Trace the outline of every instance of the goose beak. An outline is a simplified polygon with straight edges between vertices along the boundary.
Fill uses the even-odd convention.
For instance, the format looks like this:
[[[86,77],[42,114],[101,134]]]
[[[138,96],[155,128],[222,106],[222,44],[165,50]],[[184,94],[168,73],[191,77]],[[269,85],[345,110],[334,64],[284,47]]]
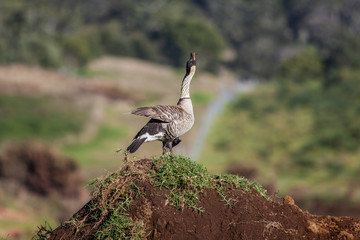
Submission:
[[[196,56],[195,52],[192,52],[190,55],[190,59],[194,60],[195,62],[196,60]]]

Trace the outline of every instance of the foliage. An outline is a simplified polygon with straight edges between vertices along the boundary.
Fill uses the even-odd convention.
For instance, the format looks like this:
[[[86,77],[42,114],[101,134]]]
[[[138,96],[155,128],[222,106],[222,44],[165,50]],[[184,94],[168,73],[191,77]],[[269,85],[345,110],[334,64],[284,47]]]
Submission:
[[[288,1],[262,0],[258,1],[236,0],[219,1],[207,0],[195,0],[183,2],[168,2],[161,0],[148,1],[112,0],[84,2],[68,0],[62,1],[51,0],[17,1],[5,0],[0,2],[0,62],[22,62],[50,67],[71,66],[84,66],[92,59],[100,55],[106,54],[137,57],[149,60],[169,63],[177,66],[182,65],[184,57],[191,51],[199,51],[200,62],[207,70],[215,72],[221,63],[223,50],[227,47],[236,55],[227,62],[228,66],[243,74],[265,77],[273,76],[281,68],[283,61],[292,58],[290,65],[308,58],[312,51],[306,50],[304,56],[293,60],[293,53],[307,45],[312,45],[326,72],[330,72],[332,68],[340,66],[356,67],[360,65],[358,54],[360,45],[357,15],[360,9],[355,0],[348,0],[342,3],[335,1]],[[333,79],[327,78],[331,84]]]
[[[279,77],[286,80],[291,79],[294,81],[299,83],[311,80],[312,81],[315,79],[321,79],[323,74],[323,63],[322,63],[316,48],[310,47],[303,50],[286,60],[281,66],[279,73]]]
[[[360,113],[360,102],[358,89],[360,89],[360,79],[358,73],[358,71],[352,72],[348,70],[342,70],[338,78],[340,82],[339,84],[331,86],[322,92],[322,100],[315,103],[314,116],[315,121],[314,124],[314,141],[315,147],[319,146],[334,150],[339,150],[352,151],[357,149],[360,138],[360,123],[355,119],[359,119]],[[343,71],[347,71],[345,77]]]
[[[215,27],[206,21],[193,18],[185,17],[180,19],[168,19],[165,26],[164,33],[167,37],[166,49],[170,49],[181,57],[174,59],[174,64],[178,66],[182,65],[184,60],[188,55],[188,51],[197,51],[200,55],[200,64],[205,63],[206,70],[216,72],[216,67],[220,61],[219,56],[224,47],[224,40]],[[211,58],[211,61],[207,60]]]
[[[10,1],[1,1],[0,6],[0,32],[2,36],[0,40],[0,61],[5,63],[14,62],[21,62],[48,67],[72,66],[83,67],[92,59],[100,55],[105,54],[139,57],[143,59],[168,62],[177,66],[182,65],[184,56],[188,55],[190,51],[199,51],[203,57],[203,61],[209,69],[214,71],[220,62],[220,54],[225,44],[223,38],[216,29],[215,25],[200,16],[191,18],[175,16],[171,13],[182,11],[188,11],[190,3],[182,5],[186,7],[176,6],[170,3],[163,4],[161,0],[150,3],[145,1],[123,1],[119,2],[111,0],[104,1],[94,1],[90,4],[79,1],[53,1],[36,0],[31,2],[20,0],[15,4]],[[162,11],[158,18],[154,11]],[[95,12],[94,9],[102,9]]]

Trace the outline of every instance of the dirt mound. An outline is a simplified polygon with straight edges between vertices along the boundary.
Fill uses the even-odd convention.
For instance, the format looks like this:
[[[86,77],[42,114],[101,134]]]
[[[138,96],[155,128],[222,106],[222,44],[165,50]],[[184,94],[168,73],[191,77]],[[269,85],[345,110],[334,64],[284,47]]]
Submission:
[[[29,192],[44,196],[49,196],[53,194],[57,194],[63,197],[72,198],[78,198],[83,192],[83,180],[77,165],[73,160],[57,152],[48,146],[38,142],[30,142],[19,145],[8,145],[3,151],[0,156],[0,181],[14,184],[18,187],[27,189]]]
[[[352,199],[350,198],[346,199],[342,198],[337,200],[332,199],[330,200],[318,198],[315,197],[311,198],[307,195],[299,194],[303,190],[294,188],[292,196],[295,200],[297,204],[301,209],[305,209],[316,215],[324,215],[343,216],[360,217],[360,206],[348,200]],[[258,170],[254,167],[250,167],[237,162],[233,162],[228,165],[225,171],[227,173],[242,176],[250,180],[256,180],[258,174]],[[275,194],[276,190],[276,187],[274,183],[269,182],[263,186],[269,194]]]
[[[38,238],[46,236],[50,239],[360,239],[360,219],[345,217],[315,216],[298,208],[291,197],[285,197],[283,203],[278,203],[269,199],[259,184],[250,183],[247,179],[233,175],[214,176],[209,174],[202,166],[182,157],[162,157],[158,159],[149,160],[145,159],[128,163],[122,169],[96,181],[93,198],[69,220],[53,231],[49,231],[43,228],[38,234]]]

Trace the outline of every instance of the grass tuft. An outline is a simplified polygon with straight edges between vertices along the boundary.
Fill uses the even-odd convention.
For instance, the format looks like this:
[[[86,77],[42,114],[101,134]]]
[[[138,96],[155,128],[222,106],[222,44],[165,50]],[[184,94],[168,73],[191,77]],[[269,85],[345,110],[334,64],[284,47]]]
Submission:
[[[90,185],[94,190],[92,203],[89,205],[91,221],[99,221],[99,227],[94,236],[95,239],[143,239],[144,235],[144,227],[142,222],[134,222],[129,215],[130,208],[133,204],[133,199],[144,196],[137,184],[129,178],[124,178],[125,171],[120,172],[115,172],[102,179],[95,179]]]
[[[154,170],[151,174],[151,176],[155,181],[155,185],[160,188],[164,187],[170,190],[170,197],[169,195],[170,204],[178,209],[182,209],[185,205],[198,211],[203,212],[203,208],[198,206],[200,195],[207,188],[217,189],[217,191],[227,205],[231,206],[231,200],[226,198],[225,192],[233,187],[240,188],[247,192],[251,192],[253,188],[262,196],[269,200],[266,191],[259,184],[251,182],[245,178],[229,174],[219,175],[210,175],[202,165],[194,162],[189,158],[181,156],[162,156],[158,158],[153,158]]]
[[[47,240],[50,236],[53,230],[51,226],[50,226],[46,221],[44,225],[39,227],[38,230],[38,231],[34,237],[33,236],[32,240]]]
[[[142,222],[134,223],[132,219],[128,216],[127,212],[129,209],[125,206],[121,206],[118,208],[116,208],[109,212],[106,220],[102,224],[101,226],[94,235],[95,240],[96,239],[142,239],[144,235]]]

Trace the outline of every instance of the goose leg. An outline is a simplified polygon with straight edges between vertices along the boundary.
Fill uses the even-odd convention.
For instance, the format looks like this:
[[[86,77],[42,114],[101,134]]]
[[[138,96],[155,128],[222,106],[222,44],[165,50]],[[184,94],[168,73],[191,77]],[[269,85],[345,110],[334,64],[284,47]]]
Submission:
[[[168,146],[170,155],[173,155],[172,150],[172,142],[168,142]]]
[[[162,146],[163,151],[163,155],[165,155],[167,150],[167,142],[163,142],[163,148]]]

